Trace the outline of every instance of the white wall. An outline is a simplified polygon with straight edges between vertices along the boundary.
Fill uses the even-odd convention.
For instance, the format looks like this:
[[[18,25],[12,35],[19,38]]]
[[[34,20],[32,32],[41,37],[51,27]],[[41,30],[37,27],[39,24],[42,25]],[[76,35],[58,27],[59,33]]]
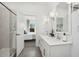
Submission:
[[[72,37],[73,41],[72,52],[72,56],[77,57],[79,57],[79,10],[78,10],[72,13]]]

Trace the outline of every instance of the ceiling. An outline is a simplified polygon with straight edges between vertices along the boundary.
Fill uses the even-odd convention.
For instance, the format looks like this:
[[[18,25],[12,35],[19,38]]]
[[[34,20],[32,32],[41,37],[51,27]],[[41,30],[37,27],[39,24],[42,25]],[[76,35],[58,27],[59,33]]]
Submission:
[[[56,7],[56,5],[59,3],[55,2],[2,2],[6,5],[11,9],[15,11],[18,11],[26,15],[28,14],[31,15],[47,15],[50,11],[54,11]]]

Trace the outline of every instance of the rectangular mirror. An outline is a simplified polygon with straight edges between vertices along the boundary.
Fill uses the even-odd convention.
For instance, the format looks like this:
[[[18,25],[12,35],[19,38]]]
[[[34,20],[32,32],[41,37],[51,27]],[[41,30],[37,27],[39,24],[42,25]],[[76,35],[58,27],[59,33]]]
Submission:
[[[61,17],[57,17],[56,20],[57,18],[56,23],[57,23],[56,26],[56,31],[59,32],[63,32],[63,18]]]

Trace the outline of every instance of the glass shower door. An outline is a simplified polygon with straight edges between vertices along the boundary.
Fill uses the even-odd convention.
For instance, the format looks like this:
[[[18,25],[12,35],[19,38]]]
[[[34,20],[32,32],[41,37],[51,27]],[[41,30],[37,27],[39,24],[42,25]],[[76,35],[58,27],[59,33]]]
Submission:
[[[14,14],[10,12],[10,25],[9,23],[10,27],[10,40],[9,44],[10,48],[10,56],[15,56],[16,52],[16,15],[14,15]]]

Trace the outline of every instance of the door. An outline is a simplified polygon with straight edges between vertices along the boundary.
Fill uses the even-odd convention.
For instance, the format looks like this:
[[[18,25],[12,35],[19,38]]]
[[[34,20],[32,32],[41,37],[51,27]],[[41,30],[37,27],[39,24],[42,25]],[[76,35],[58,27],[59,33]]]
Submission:
[[[20,54],[24,47],[24,26],[22,22],[20,21],[23,20],[21,15],[19,13],[17,16],[17,32],[16,36],[17,44],[16,43],[17,49],[17,56]]]

